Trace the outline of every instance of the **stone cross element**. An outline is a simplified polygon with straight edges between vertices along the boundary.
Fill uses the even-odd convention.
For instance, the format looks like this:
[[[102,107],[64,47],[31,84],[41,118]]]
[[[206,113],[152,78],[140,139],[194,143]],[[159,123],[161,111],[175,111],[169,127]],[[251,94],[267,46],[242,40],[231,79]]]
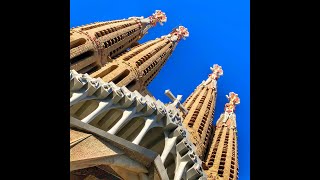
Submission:
[[[188,111],[180,102],[182,98],[182,95],[177,95],[177,97],[175,97],[169,89],[167,90],[165,90],[165,94],[174,102],[171,105],[178,108],[183,111],[184,114],[188,113]]]
[[[217,80],[222,74],[223,76],[223,72],[222,67],[217,64],[214,64],[212,68],[211,66],[210,69],[212,72],[213,73],[208,76],[210,76],[214,79]]]
[[[236,105],[240,103],[240,99],[238,95],[239,94],[233,93],[235,92],[230,92],[228,97],[228,95],[225,96],[228,98],[229,102],[227,104],[226,102],[225,108],[225,112],[229,113],[233,113],[235,110]]]

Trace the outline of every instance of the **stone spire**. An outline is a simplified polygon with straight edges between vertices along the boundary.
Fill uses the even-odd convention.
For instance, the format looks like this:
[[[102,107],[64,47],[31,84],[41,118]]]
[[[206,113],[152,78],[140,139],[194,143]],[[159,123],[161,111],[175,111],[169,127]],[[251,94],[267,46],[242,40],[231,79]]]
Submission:
[[[136,42],[143,37],[151,27],[154,27],[158,23],[162,24],[167,21],[166,14],[159,10],[157,10],[152,15],[146,18],[142,17],[132,17],[128,19],[101,22],[97,22],[70,29],[70,68],[82,73],[89,73],[95,71],[100,68],[105,64],[112,61],[113,58],[122,53],[126,52],[127,49],[132,47],[138,43]]]
[[[238,180],[238,152],[236,123],[236,119],[235,110],[236,105],[240,103],[240,99],[237,93],[231,92],[227,96],[229,102],[225,106],[224,113],[221,115],[216,124],[216,131],[210,149],[204,168],[208,176],[208,180],[222,179],[225,180]]]
[[[212,124],[216,101],[217,87],[217,80],[223,73],[222,67],[216,64],[210,68],[212,72],[208,77],[207,80],[202,82],[187,99],[184,103],[184,107],[185,106],[189,112],[183,115],[184,119],[183,124],[188,130],[192,137],[191,138],[193,142],[197,149],[198,156],[202,159],[204,159],[207,152],[207,148],[213,128],[211,124]]]
[[[117,58],[112,62],[107,64],[100,69],[89,75],[96,78],[100,77],[103,81],[108,82],[112,81],[119,86],[127,86],[127,88],[133,91],[136,90],[140,92],[147,87],[150,82],[154,79],[168,59],[178,42],[183,38],[188,37],[189,33],[185,27],[181,26],[179,28],[175,29],[167,35],[134,47],[128,52],[122,55]]]

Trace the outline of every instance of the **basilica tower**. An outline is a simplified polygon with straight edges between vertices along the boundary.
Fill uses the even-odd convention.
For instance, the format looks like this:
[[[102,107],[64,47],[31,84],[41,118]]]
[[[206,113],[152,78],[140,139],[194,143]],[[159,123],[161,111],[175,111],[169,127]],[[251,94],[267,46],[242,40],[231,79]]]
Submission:
[[[136,46],[126,53],[123,54],[111,62],[106,64],[100,69],[96,71],[89,75],[94,78],[101,78],[103,81],[108,82],[112,81],[118,86],[125,86],[132,91],[136,90],[140,92],[143,91],[159,72],[160,70],[174,50],[180,40],[185,38],[189,36],[188,29],[182,26],[178,26],[180,27],[173,29],[173,31],[167,35],[161,37]]]
[[[74,69],[80,73],[89,73],[98,69],[108,62],[111,62],[114,57],[125,51],[138,43],[136,42],[139,40],[147,33],[148,29],[155,26],[159,22],[162,26],[162,23],[167,21],[166,15],[162,11],[158,10],[153,14],[147,18],[141,17],[132,17],[127,19],[101,22],[98,22],[70,29],[70,69]]]
[[[210,74],[206,81],[203,81],[186,100],[183,104],[186,109],[187,107],[188,113],[183,115],[184,119],[183,124],[188,130],[191,135],[191,139],[197,150],[197,154],[199,155],[200,159],[204,160],[207,152],[207,147],[211,139],[214,128],[212,124],[216,101],[217,93],[217,80],[223,73],[222,67],[217,64],[210,68],[212,70],[212,74]]]
[[[229,102],[225,106],[225,113],[221,114],[219,119],[217,120],[215,133],[204,168],[208,176],[208,180],[238,180],[238,152],[236,123],[235,106],[240,103],[240,98],[234,92],[230,92],[228,98]]]

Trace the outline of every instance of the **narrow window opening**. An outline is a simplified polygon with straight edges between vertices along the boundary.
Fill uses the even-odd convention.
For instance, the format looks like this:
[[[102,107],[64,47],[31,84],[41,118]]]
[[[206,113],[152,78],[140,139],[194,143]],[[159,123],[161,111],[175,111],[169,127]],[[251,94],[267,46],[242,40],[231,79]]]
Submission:
[[[122,80],[127,76],[128,76],[130,72],[127,68],[126,70],[122,72],[119,76],[113,79],[112,81],[116,84],[120,82]]]
[[[94,54],[94,52],[92,51],[88,51],[84,53],[71,59],[70,60],[71,65],[72,65],[82,60],[86,59]]]
[[[131,81],[127,86],[127,87],[130,91],[132,87],[133,88],[136,84],[136,80],[135,79]]]
[[[98,70],[98,66],[94,66],[94,67],[90,69],[90,70],[85,73],[90,74]]]
[[[70,49],[77,47],[86,43],[86,40],[83,38],[79,38],[81,39],[78,39],[74,41],[70,42]]]

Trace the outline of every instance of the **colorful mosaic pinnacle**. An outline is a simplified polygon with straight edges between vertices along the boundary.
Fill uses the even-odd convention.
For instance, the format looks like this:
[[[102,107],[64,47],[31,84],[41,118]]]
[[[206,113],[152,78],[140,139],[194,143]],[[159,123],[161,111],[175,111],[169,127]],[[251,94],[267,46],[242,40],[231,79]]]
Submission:
[[[238,95],[239,94],[233,93],[235,92],[230,92],[228,97],[228,95],[225,96],[228,98],[229,102],[227,104],[226,102],[225,108],[225,112],[230,113],[236,112],[235,111],[235,109],[236,105],[240,103],[240,99]]]
[[[240,103],[240,99],[238,95],[239,94],[233,93],[235,92],[230,92],[228,97],[228,95],[226,95],[226,96],[230,102],[231,103],[232,102],[234,104],[239,104]]]
[[[180,37],[182,37],[184,39],[187,37],[189,37],[189,33],[188,29],[183,26],[179,26],[176,30],[176,31]]]
[[[156,10],[155,13],[154,12],[152,16],[149,16],[150,22],[150,23],[152,26],[156,26],[156,24],[158,21],[160,25],[163,25],[163,22],[167,22],[167,18],[165,14],[165,13],[160,10]]]
[[[170,40],[174,42],[177,42],[181,40],[182,39],[184,39],[185,41],[186,37],[189,37],[189,33],[188,29],[183,26],[179,26],[178,28],[174,29],[173,30],[170,34],[166,36]]]
[[[212,74],[209,74],[209,78],[210,76],[211,78],[217,80],[221,75],[222,77],[223,73],[222,67],[217,64],[214,64],[212,68],[211,66],[210,69],[212,72]]]

